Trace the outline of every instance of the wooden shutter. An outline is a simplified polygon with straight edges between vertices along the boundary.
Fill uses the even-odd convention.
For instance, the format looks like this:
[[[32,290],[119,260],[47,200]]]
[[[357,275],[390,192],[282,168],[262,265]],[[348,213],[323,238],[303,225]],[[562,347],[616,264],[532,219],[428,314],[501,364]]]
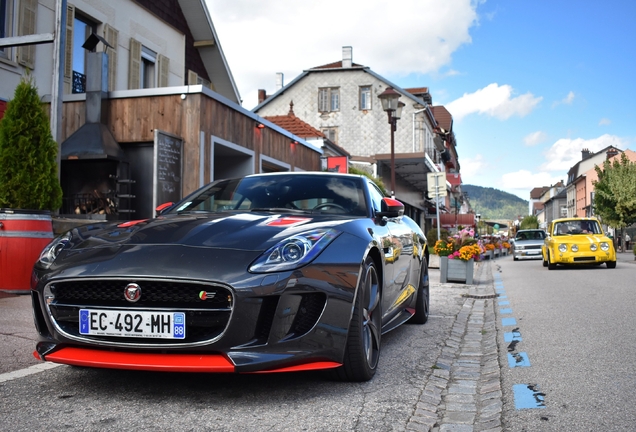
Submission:
[[[66,30],[64,52],[65,59],[64,60],[64,93],[68,94],[72,92],[72,76],[73,54],[73,41],[74,23],[75,7],[71,5],[67,5],[66,18]]]
[[[198,74],[195,72],[191,70],[188,70],[188,74],[187,85],[197,85],[198,83]]]
[[[118,31],[106,23],[104,29],[104,37],[108,44],[112,46],[112,48],[104,46],[104,50],[108,56],[108,90],[112,91],[116,90],[117,74],[117,59],[118,37]]]
[[[329,111],[328,107],[329,107],[328,101],[329,103],[328,96],[329,94],[328,89],[319,89],[318,106],[318,111],[321,112],[325,112]]]
[[[157,59],[158,67],[158,87],[168,87],[169,77],[169,58],[160,54],[159,54]]]
[[[36,33],[36,26],[37,10],[38,4],[37,0],[21,0],[19,6],[18,36],[31,35]],[[18,46],[17,54],[18,58],[17,59],[19,64],[33,70],[35,63],[35,45]]]
[[[141,80],[141,53],[142,47],[142,43],[132,38],[130,40],[129,63],[128,89],[139,89]]]

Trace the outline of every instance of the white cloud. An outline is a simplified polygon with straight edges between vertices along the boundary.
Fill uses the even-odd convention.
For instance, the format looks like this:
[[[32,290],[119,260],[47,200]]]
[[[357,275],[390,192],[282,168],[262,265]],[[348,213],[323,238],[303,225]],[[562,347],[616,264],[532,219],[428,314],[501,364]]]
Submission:
[[[611,120],[607,118],[603,118],[599,121],[599,125],[602,126],[610,125],[611,124]]]
[[[467,181],[466,179],[470,179],[475,177],[479,175],[483,171],[487,164],[486,160],[484,158],[481,154],[477,154],[472,158],[461,158],[460,162],[462,179],[463,182],[471,184],[471,180]]]
[[[524,142],[526,146],[534,146],[540,143],[545,141],[547,137],[546,133],[542,131],[537,131],[528,135],[524,138]]]
[[[497,118],[501,120],[505,120],[513,116],[523,117],[530,113],[538,104],[542,99],[542,97],[536,97],[530,93],[527,93],[513,98],[513,88],[509,85],[500,85],[493,83],[471,94],[466,93],[460,98],[445,105],[449,112],[453,115],[453,119],[457,121],[466,116],[473,113],[483,114]]]
[[[578,138],[576,139],[563,138],[555,142],[545,154],[546,162],[539,168],[543,171],[563,171],[567,172],[571,167],[581,160],[581,149],[587,149],[595,153],[610,145],[624,150],[628,144],[624,139],[613,135],[605,134],[597,138],[589,139]]]
[[[552,105],[553,108],[557,106],[562,104],[567,105],[571,105],[575,98],[575,95],[573,91],[570,91],[567,96],[563,99],[559,101],[554,102]]]
[[[275,74],[282,71],[288,83],[305,69],[341,60],[343,46],[352,46],[354,63],[363,64],[381,75],[396,74],[402,75],[431,73],[450,63],[452,55],[460,46],[471,43],[470,28],[477,24],[477,9],[479,2],[472,0],[405,0],[398,2],[387,2],[383,0],[270,0],[266,1],[240,0],[206,0],[221,45],[246,107],[251,110],[257,103],[257,89],[265,89],[270,95],[275,89]]]
[[[528,192],[532,189],[536,187],[553,185],[559,181],[564,180],[563,176],[559,177],[543,171],[535,173],[527,170],[519,170],[519,171],[508,173],[502,175],[502,185],[508,190],[527,190]],[[528,194],[525,199],[529,199],[529,194]]]

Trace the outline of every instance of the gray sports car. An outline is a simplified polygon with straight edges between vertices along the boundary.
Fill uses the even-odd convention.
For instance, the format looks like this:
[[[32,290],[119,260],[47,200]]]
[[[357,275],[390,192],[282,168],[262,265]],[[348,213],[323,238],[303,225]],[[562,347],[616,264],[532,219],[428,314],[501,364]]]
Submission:
[[[302,172],[252,175],[242,178],[215,181],[177,203],[167,203],[155,219],[116,223],[96,223],[66,232],[45,248],[33,271],[32,294],[36,325],[39,335],[35,354],[44,361],[89,367],[168,371],[253,373],[329,369],[340,379],[355,381],[371,380],[378,364],[382,334],[406,322],[426,323],[429,311],[429,286],[426,239],[418,225],[404,214],[403,204],[384,195],[367,177],[346,174]]]

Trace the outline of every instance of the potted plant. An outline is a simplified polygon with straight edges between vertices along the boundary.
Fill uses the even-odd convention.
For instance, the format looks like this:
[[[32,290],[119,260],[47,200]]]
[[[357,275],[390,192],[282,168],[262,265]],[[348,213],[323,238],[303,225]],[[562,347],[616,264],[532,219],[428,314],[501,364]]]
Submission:
[[[1,253],[6,255],[2,262],[7,268],[0,268],[0,290],[18,293],[28,293],[30,288],[30,278],[32,267],[41,251],[53,237],[51,212],[60,208],[62,201],[62,192],[57,173],[57,144],[52,137],[48,117],[40,101],[37,89],[31,76],[27,74],[21,81],[15,90],[14,97],[9,103],[4,116],[0,123],[0,241],[2,241]]]
[[[462,282],[469,284],[473,284],[474,262],[479,259],[483,251],[481,245],[474,239],[472,230],[464,229],[451,239],[450,238],[444,243],[436,243],[436,250],[439,250],[440,257],[440,282],[444,283],[449,281]]]

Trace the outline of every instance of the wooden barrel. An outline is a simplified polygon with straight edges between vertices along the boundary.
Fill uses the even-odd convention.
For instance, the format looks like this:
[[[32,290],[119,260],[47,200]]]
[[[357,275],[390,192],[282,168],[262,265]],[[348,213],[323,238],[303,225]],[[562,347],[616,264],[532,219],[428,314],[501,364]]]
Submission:
[[[33,266],[43,249],[54,238],[50,211],[0,209],[0,291],[18,294],[24,294],[29,293],[31,286],[31,277]]]

